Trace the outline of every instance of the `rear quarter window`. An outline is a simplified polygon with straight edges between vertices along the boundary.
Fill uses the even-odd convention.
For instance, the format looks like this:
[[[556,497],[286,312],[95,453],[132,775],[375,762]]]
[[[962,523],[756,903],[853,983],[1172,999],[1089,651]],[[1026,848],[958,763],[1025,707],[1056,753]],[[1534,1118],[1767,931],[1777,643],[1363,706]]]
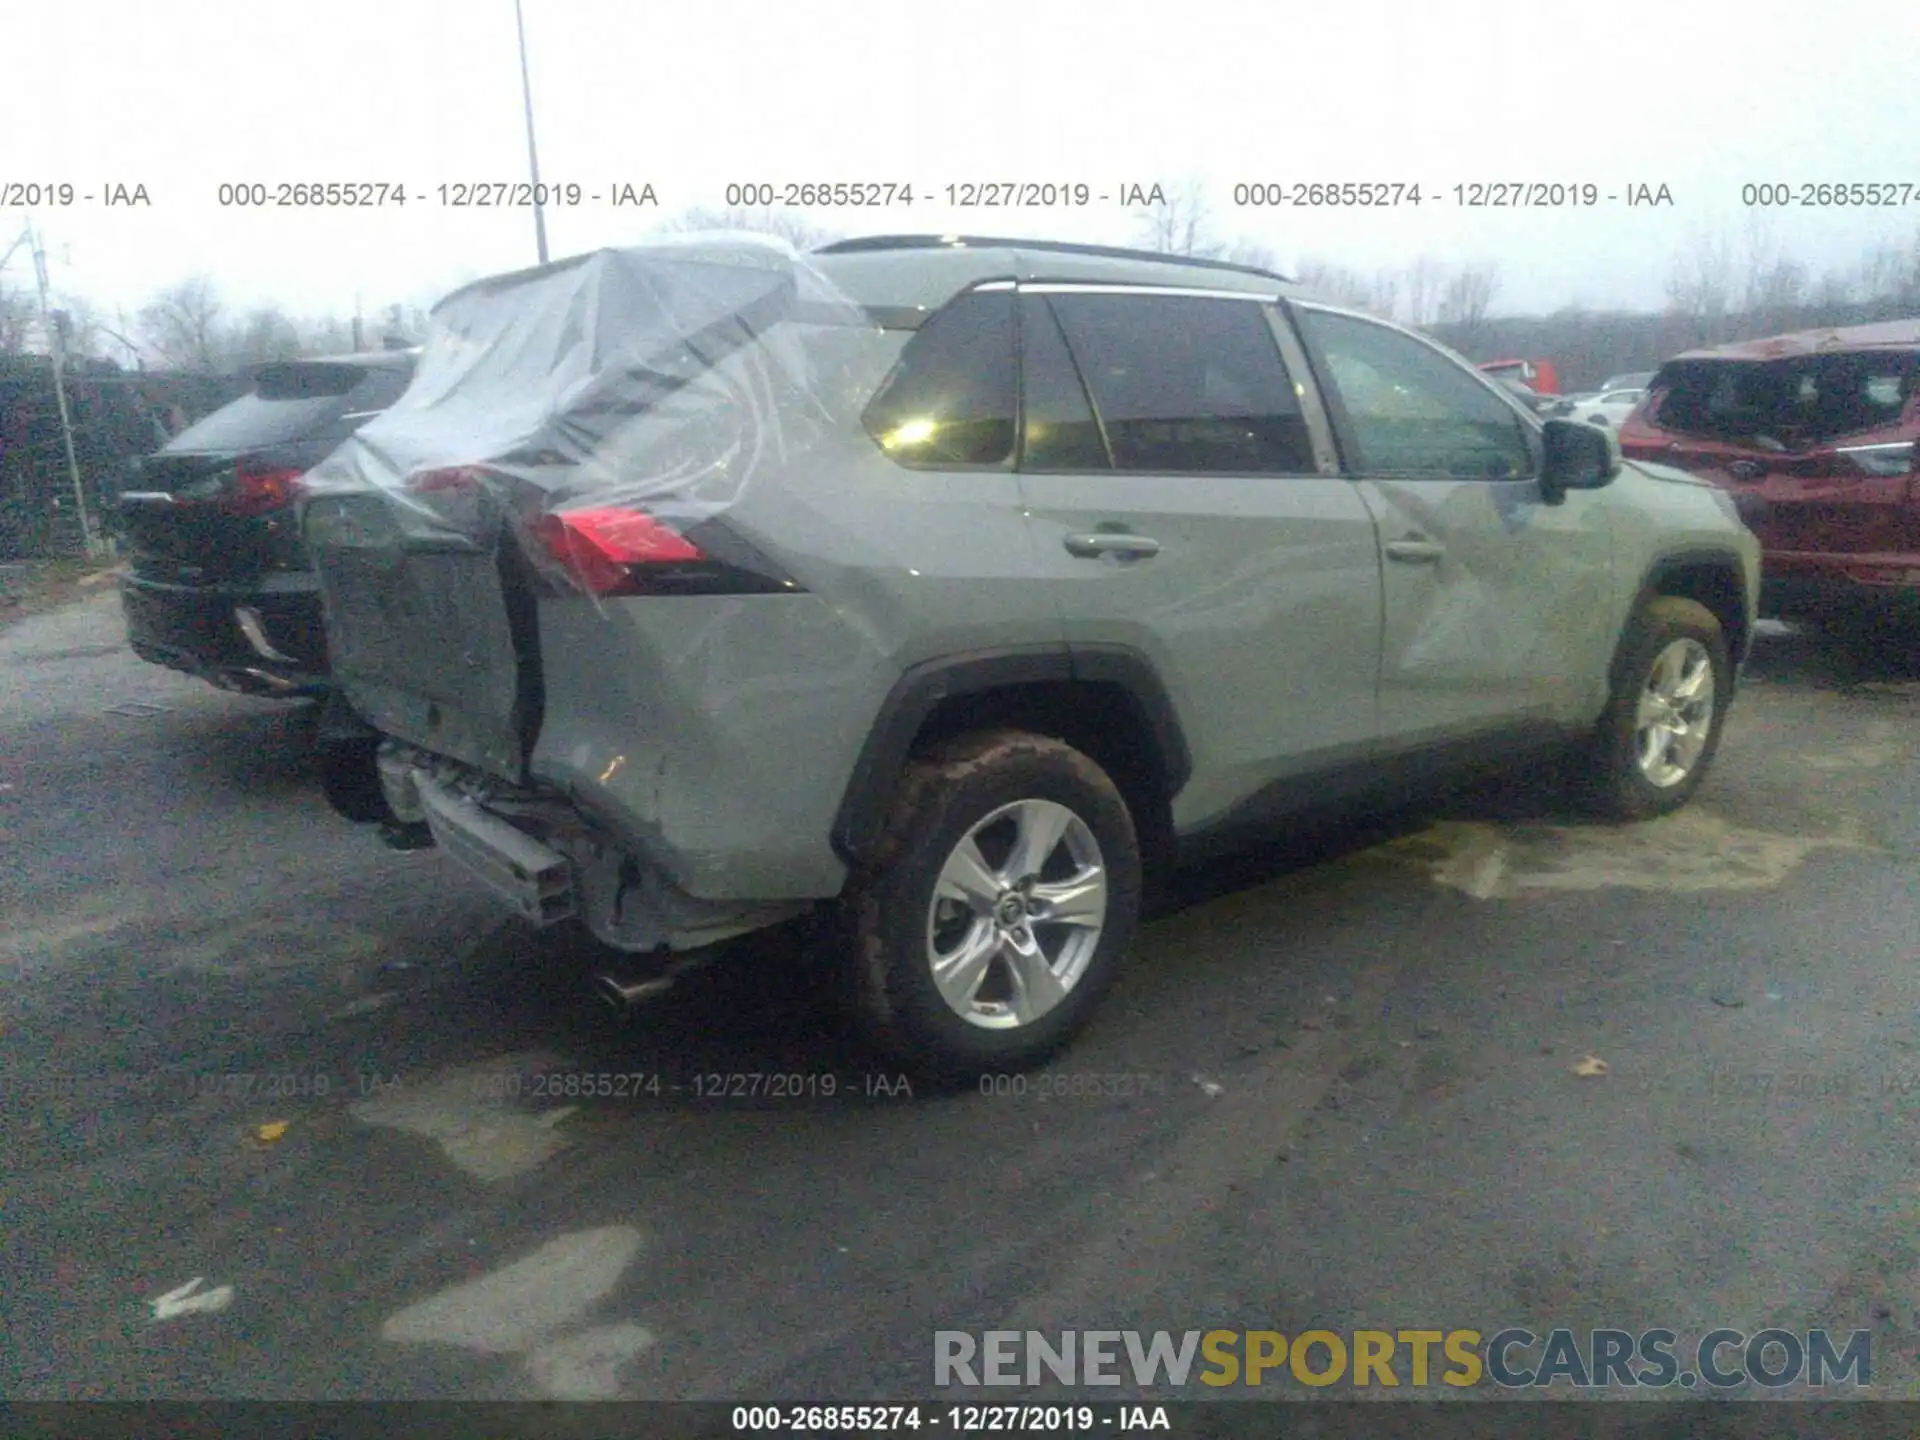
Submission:
[[[340,397],[269,400],[255,393],[239,398],[183,431],[164,448],[163,453],[237,452],[288,443],[301,439],[341,411]]]
[[[160,453],[237,453],[299,442],[343,439],[373,414],[390,406],[408,386],[412,370],[402,367],[371,367],[293,363],[267,367],[257,374],[253,390],[181,432]]]
[[[996,468],[1010,462],[1014,450],[1018,397],[1013,296],[1005,291],[964,294],[933,315],[908,341],[893,371],[867,408],[862,419],[869,436],[898,463],[918,467]]]

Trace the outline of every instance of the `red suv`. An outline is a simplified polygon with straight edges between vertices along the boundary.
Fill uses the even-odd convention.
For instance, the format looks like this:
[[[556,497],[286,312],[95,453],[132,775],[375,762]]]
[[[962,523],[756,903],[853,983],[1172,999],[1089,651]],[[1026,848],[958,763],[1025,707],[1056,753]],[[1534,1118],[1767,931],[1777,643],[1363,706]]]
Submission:
[[[1659,369],[1645,398],[1618,431],[1628,457],[1682,468],[1729,490],[1764,550],[1763,614],[1841,627],[1920,629],[1920,469],[1915,469],[1920,428],[1920,319],[1806,332],[1688,352]]]

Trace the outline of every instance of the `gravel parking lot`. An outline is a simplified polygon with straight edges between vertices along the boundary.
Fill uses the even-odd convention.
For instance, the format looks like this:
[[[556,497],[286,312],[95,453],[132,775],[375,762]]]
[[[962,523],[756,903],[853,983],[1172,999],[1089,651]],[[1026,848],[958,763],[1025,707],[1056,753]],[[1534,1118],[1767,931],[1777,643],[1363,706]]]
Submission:
[[[1201,884],[1147,928],[1133,965],[1083,1041],[1049,1071],[955,1098],[913,1094],[824,1021],[804,937],[756,942],[627,1017],[595,997],[591,946],[509,922],[433,852],[399,855],[330,815],[315,786],[303,711],[223,695],[128,655],[114,598],[98,594],[0,633],[0,1224],[5,1234],[0,1390],[13,1397],[926,1397],[936,1329],[1669,1326],[1873,1328],[1875,1390],[1909,1395],[1920,1310],[1915,1114],[1920,1114],[1919,661],[1864,657],[1775,628],[1761,640],[1713,775],[1688,811],[1633,830],[1577,826],[1539,786],[1515,784],[1365,830],[1332,829]]]

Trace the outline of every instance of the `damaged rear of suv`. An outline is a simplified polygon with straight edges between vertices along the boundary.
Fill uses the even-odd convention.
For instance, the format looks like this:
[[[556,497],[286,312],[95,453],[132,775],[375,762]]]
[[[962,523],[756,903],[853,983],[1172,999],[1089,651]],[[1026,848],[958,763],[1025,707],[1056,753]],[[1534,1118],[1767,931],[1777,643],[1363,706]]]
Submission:
[[[1841,628],[1920,632],[1920,377],[1920,321],[1901,322],[1799,333],[1682,354],[1661,367],[1646,399],[1619,431],[1624,455],[1683,468],[1730,491],[1764,549],[1763,613]]]
[[[838,439],[832,426],[850,399],[833,391],[836,362],[869,380],[885,358],[856,354],[873,322],[780,257],[750,246],[614,252],[473,284],[441,302],[416,381],[395,407],[310,476],[302,530],[318,559],[334,668],[347,691],[321,718],[328,797],[342,814],[379,824],[399,848],[437,844],[536,925],[579,915],[602,941],[631,952],[694,948],[795,914],[834,863],[797,836],[787,768],[796,725],[832,723],[827,698],[839,683],[878,684],[871,650],[864,675],[835,657],[844,622],[729,523],[747,497],[779,509],[766,479],[784,460]],[[797,509],[786,521],[791,540],[820,542],[819,519]]]
[[[411,388],[309,475],[302,519],[322,588],[337,689],[322,723],[323,770],[333,806],[403,848],[434,844],[535,926],[574,920],[617,951],[683,953],[820,908],[838,925],[842,991],[871,1038],[921,1075],[957,1076],[1037,1064],[1087,1019],[1130,945],[1149,880],[1264,835],[1302,808],[1365,797],[1392,805],[1433,780],[1570,747],[1582,791],[1614,818],[1643,819],[1684,805],[1710,764],[1752,630],[1759,549],[1722,492],[1677,471],[1624,465],[1611,433],[1534,416],[1463,359],[1408,330],[1298,294],[1281,276],[1232,264],[1037,241],[907,235],[846,241],[806,255],[754,238],[691,238],[596,253],[464,287],[436,307]]]

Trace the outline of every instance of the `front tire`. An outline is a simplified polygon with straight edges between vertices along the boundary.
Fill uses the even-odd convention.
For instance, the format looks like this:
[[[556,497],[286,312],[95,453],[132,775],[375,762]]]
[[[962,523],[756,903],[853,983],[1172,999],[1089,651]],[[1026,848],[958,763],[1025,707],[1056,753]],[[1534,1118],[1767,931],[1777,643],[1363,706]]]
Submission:
[[[1734,670],[1720,622],[1705,606],[1687,599],[1662,595],[1642,605],[1629,622],[1614,664],[1612,695],[1595,732],[1575,756],[1575,782],[1588,807],[1605,818],[1625,821],[1642,820],[1673,812],[1685,804],[1700,786],[1719,744],[1734,685]]]
[[[872,862],[852,879],[843,905],[851,999],[860,1028],[888,1057],[924,1079],[941,1084],[1030,1067],[1046,1060],[1078,1032],[1111,982],[1138,926],[1142,863],[1133,819],[1117,786],[1091,759],[1057,740],[1004,729],[962,737],[909,765]]]

